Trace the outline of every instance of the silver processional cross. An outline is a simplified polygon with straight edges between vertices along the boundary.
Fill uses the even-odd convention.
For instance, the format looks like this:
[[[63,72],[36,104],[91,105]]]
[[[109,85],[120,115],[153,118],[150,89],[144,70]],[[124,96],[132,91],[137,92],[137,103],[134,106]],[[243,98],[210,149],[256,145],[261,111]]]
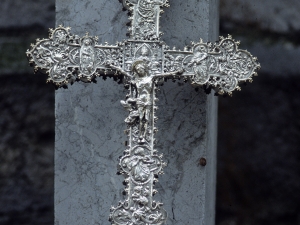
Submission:
[[[34,68],[35,72],[39,70],[48,74],[48,82],[54,83],[58,87],[64,87],[68,84],[76,81],[93,82],[97,76],[111,77],[123,84],[129,91],[125,99],[120,102],[130,113],[125,120],[128,127],[126,131],[129,137],[128,147],[120,159],[119,166],[119,173],[125,176],[127,198],[116,206],[112,207],[109,219],[112,224],[121,225],[156,225],[165,224],[167,217],[167,213],[162,207],[162,203],[154,201],[153,197],[156,192],[154,185],[157,181],[157,175],[163,173],[163,167],[167,165],[154,147],[154,136],[157,130],[155,126],[156,119],[155,112],[157,110],[155,93],[157,86],[166,79],[182,79],[186,81],[190,81],[192,85],[212,88],[220,95],[226,94],[231,95],[233,90],[240,90],[239,82],[253,81],[251,76],[255,75],[260,66],[256,58],[246,51],[237,49],[239,42],[234,41],[231,36],[225,37],[220,37],[220,41],[216,43],[193,42],[182,50],[170,49],[164,42],[160,40],[159,19],[163,7],[169,7],[168,0],[123,0],[123,4],[128,10],[131,23],[129,30],[129,39],[115,45],[97,44],[97,37],[92,37],[87,34],[81,38],[70,33],[70,28],[59,27],[55,29],[50,29],[50,39],[37,40],[26,53],[30,63]]]

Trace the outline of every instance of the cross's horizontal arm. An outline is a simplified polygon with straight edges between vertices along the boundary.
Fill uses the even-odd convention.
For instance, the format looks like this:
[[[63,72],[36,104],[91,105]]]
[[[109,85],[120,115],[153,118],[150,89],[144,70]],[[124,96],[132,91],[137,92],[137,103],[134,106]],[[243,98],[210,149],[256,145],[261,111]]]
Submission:
[[[111,63],[117,66],[121,65],[123,60],[122,47],[122,43],[118,43],[115,45],[109,45],[106,43],[103,45],[98,45],[97,41],[98,37],[92,37],[87,34],[81,38],[79,36],[70,34],[70,28],[59,27],[55,29],[50,29],[49,39],[37,40],[37,43],[31,45],[31,50],[27,50],[26,54],[29,59],[30,64],[34,67],[35,72],[39,70],[48,74],[48,82],[52,82],[58,86],[63,86],[76,80],[80,80],[86,82],[91,82],[97,75],[111,73],[113,68],[106,66]]]
[[[239,42],[235,42],[229,34],[228,38],[220,37],[220,42],[214,44],[210,43],[205,43],[201,40],[197,43],[192,43],[190,47],[186,47],[184,51],[167,49],[164,53],[165,60],[164,61],[164,72],[170,72],[180,70],[180,69],[184,71],[183,76],[190,79],[192,84],[198,86],[205,85],[213,87],[220,95],[226,93],[230,95],[235,90],[240,90],[239,82],[252,81],[252,76],[257,75],[256,70],[260,69],[260,65],[257,61],[257,58],[252,56],[248,51],[238,49]]]
[[[87,34],[81,38],[76,35],[69,34],[70,28],[59,27],[50,31],[50,39],[37,40],[36,45],[32,44],[32,49],[26,51],[31,65],[35,66],[35,71],[39,70],[48,74],[48,82],[53,82],[59,87],[78,80],[86,82],[91,82],[97,76],[108,74],[121,74],[133,78],[132,69],[135,60],[142,60],[148,62],[153,76],[158,77],[171,77],[178,78],[183,77],[190,80],[193,85],[199,86],[204,85],[212,87],[220,94],[228,93],[230,96],[234,90],[240,90],[239,82],[252,81],[252,76],[257,75],[256,71],[261,67],[255,58],[247,51],[238,49],[239,42],[234,41],[231,36],[220,38],[220,42],[214,44],[201,42],[193,43],[182,51],[173,49],[172,50],[162,42],[154,41],[147,43],[140,43],[137,41],[127,41],[113,45],[104,44],[100,46],[97,42],[97,37],[92,37]]]

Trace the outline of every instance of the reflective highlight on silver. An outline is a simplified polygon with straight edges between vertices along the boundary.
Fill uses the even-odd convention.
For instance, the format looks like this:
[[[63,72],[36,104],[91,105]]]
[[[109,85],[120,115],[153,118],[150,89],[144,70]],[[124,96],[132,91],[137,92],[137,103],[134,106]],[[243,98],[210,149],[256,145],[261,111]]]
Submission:
[[[114,225],[156,225],[165,224],[167,213],[162,207],[162,203],[155,201],[153,197],[157,191],[154,188],[158,175],[163,173],[163,167],[167,165],[162,160],[163,156],[158,154],[154,146],[154,136],[157,131],[155,112],[157,110],[155,93],[159,85],[167,79],[182,79],[189,82],[195,86],[203,86],[207,88],[212,88],[219,94],[231,95],[234,90],[240,90],[239,82],[251,82],[253,77],[260,66],[256,58],[246,51],[238,49],[239,42],[234,41],[231,36],[225,37],[220,37],[220,41],[216,43],[193,42],[182,50],[171,49],[160,39],[159,22],[159,15],[163,12],[162,7],[169,7],[168,0],[122,0],[124,7],[129,10],[131,24],[129,28],[129,39],[114,45],[98,44],[97,37],[92,37],[87,34],[81,38],[70,33],[70,28],[59,27],[55,29],[50,29],[49,39],[37,40],[36,44],[31,44],[31,50],[27,50],[27,56],[35,71],[40,71],[48,74],[48,81],[59,87],[64,87],[68,84],[77,81],[94,82],[96,77],[102,76],[105,80],[107,76],[112,77],[119,83],[123,83],[128,92],[125,99],[120,102],[129,113],[125,121],[128,127],[126,131],[129,141],[119,164],[119,173],[124,175],[126,187],[125,191],[127,198],[116,206],[111,208],[109,219]]]

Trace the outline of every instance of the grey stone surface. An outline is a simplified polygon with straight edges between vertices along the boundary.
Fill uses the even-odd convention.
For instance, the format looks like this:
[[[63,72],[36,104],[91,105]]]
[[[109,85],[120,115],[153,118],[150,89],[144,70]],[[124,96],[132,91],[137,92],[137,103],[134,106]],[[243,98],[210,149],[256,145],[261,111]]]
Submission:
[[[124,187],[122,186],[123,176],[116,176],[118,159],[122,153],[126,137],[122,132],[126,127],[123,121],[127,114],[118,101],[125,98],[126,92],[122,86],[110,80],[103,81],[100,77],[97,84],[89,84],[77,83],[65,90],[56,91],[55,115],[56,121],[55,186],[55,225],[76,224],[94,224],[109,225],[108,218],[110,206],[125,198],[121,195]],[[169,215],[168,224],[214,225],[215,187],[216,99],[213,95],[207,96],[202,92],[195,92],[189,84],[171,82],[162,87],[159,96],[158,126],[159,130],[157,147],[169,164],[157,187],[159,192],[155,198],[165,203],[164,207]],[[107,41],[111,43],[125,39],[127,15],[121,11],[122,7],[117,1],[89,1],[85,2],[72,0],[62,1],[58,0],[56,4],[57,16],[57,23],[73,27],[72,32],[81,35],[88,31],[93,35],[99,35],[99,42]],[[205,40],[215,39],[217,31],[216,1],[206,1],[200,2],[189,0],[184,2],[172,1],[172,5],[163,16],[162,26],[165,33],[164,39],[168,44],[177,46],[182,48],[187,41],[197,40],[201,37]],[[198,160],[202,157],[207,158],[207,167],[201,167]],[[192,15],[192,23],[188,17]]]
[[[55,187],[55,224],[101,224],[108,224],[108,218],[110,206],[122,198],[122,177],[116,175],[116,167],[119,155],[121,155],[126,138],[123,132],[126,128],[123,120],[126,115],[119,103],[119,99],[125,95],[122,86],[115,83],[111,80],[104,82],[99,79],[99,84],[75,84],[67,90],[60,90],[56,92],[56,109],[55,113],[56,119]]]

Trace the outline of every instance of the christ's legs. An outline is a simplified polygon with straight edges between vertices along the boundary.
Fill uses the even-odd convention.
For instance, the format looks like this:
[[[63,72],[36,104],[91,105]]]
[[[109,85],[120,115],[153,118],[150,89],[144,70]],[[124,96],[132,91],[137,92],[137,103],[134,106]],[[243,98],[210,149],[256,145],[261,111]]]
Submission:
[[[142,139],[146,136],[143,134],[143,130],[145,129],[144,125],[144,121],[143,121],[145,113],[145,107],[143,106],[138,106],[139,116],[139,139]]]

